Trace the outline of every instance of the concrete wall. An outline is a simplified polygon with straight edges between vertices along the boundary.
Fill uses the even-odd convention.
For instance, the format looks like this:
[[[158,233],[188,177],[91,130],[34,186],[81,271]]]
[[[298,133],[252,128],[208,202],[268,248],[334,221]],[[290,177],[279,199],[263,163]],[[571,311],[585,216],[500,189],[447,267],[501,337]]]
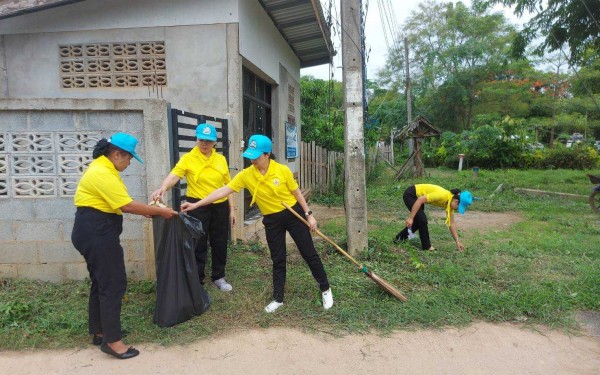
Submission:
[[[239,0],[240,52],[241,55],[264,73],[263,78],[271,78],[276,84],[280,84],[279,69],[280,63],[293,76],[296,81],[300,81],[300,62],[287,43],[264,10],[257,1],[243,0]]]
[[[165,99],[181,109],[211,116],[223,117],[227,110],[227,73],[226,24],[207,25],[109,30],[45,33],[12,34],[4,36],[4,49],[7,71],[7,96],[25,98],[106,98],[133,99],[156,98]],[[160,93],[147,87],[111,88],[61,88],[60,80],[59,45],[95,42],[164,41],[166,48],[166,62],[168,85],[162,88]]]
[[[70,240],[75,209],[73,199],[76,183],[91,158],[91,152],[96,140],[119,131],[131,133],[140,139],[137,151],[145,164],[134,162],[121,174],[131,196],[137,200],[146,201],[149,189],[159,184],[168,169],[168,146],[163,133],[167,118],[167,102],[158,100],[134,100],[0,99],[0,240],[0,277],[24,278],[57,281],[69,279],[82,279],[88,275],[83,258],[73,247]],[[133,278],[146,279],[154,277],[154,254],[151,231],[151,220],[140,216],[125,214],[123,233],[121,237],[128,275]]]
[[[87,0],[82,2],[66,5],[16,17],[0,20],[0,34],[19,34],[25,31],[29,33],[49,33],[69,31],[121,29],[128,28],[165,27],[187,25],[238,23],[238,0],[127,0]],[[239,0],[244,2],[257,0]]]
[[[294,119],[298,129],[298,135],[301,131],[300,122],[301,109],[300,100],[300,83],[295,78],[283,65],[280,65],[279,72],[279,79],[280,83],[273,92],[272,98],[273,102],[273,142],[274,152],[278,161],[287,163],[293,173],[299,172],[299,158],[293,159],[285,159],[286,155],[286,143],[285,124],[290,116]],[[290,90],[291,86],[293,90],[293,107],[289,106]]]

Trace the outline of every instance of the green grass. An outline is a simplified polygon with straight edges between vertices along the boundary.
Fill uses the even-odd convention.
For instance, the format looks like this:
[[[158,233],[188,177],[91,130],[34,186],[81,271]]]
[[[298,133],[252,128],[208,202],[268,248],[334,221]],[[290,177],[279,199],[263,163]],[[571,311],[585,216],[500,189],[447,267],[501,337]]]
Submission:
[[[207,287],[213,301],[209,310],[201,316],[171,328],[160,328],[152,323],[155,298],[155,284],[149,281],[130,281],[123,306],[122,319],[129,343],[150,342],[165,345],[184,344],[211,336],[242,330],[272,327],[292,327],[336,335],[426,327],[461,326],[477,320],[492,322],[525,322],[571,331],[577,329],[574,313],[580,310],[600,310],[600,215],[592,212],[585,199],[528,196],[514,193],[514,187],[529,188],[588,195],[592,186],[582,171],[481,171],[476,179],[471,173],[429,169],[427,178],[396,182],[387,171],[368,185],[369,231],[369,248],[355,257],[404,293],[409,300],[403,303],[388,295],[331,246],[320,240],[317,245],[334,291],[335,305],[329,312],[321,309],[318,289],[304,262],[295,250],[289,251],[285,306],[274,314],[266,315],[262,309],[271,299],[271,263],[267,249],[257,244],[235,244],[231,246],[227,275],[234,288],[232,293],[221,293],[211,285]],[[0,281],[0,350],[32,348],[59,348],[88,346],[90,338],[86,333],[88,282],[73,282],[57,284],[5,279]],[[391,241],[407,213],[400,197],[406,186],[420,182],[436,183],[449,188],[459,187],[471,190],[478,199],[471,209],[488,213],[513,212],[523,220],[511,225],[473,230],[458,229],[467,249],[464,253],[457,252],[443,220],[432,220],[431,233],[438,251],[422,253],[415,242],[395,246]],[[320,223],[322,231],[345,249],[344,218]],[[503,192],[495,192],[499,184],[504,184]]]

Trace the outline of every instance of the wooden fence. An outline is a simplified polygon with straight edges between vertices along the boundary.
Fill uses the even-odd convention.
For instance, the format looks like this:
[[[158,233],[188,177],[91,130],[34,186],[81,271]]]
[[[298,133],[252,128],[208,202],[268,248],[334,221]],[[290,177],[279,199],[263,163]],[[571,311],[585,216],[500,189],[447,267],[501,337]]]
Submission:
[[[308,143],[300,142],[300,164],[299,183],[302,190],[307,191],[317,191],[324,194],[333,184],[336,178],[344,178],[336,175],[336,163],[339,159],[343,164],[343,153],[330,151],[315,144],[315,142]],[[343,168],[339,172],[343,172]]]
[[[314,191],[324,193],[333,186],[334,182],[338,179],[344,180],[344,168],[342,167],[336,170],[336,165],[339,161],[343,165],[344,159],[344,154],[340,152],[333,152],[316,145],[315,142],[307,143],[302,142],[300,145],[300,171],[298,180],[302,191]],[[383,160],[389,165],[393,166],[393,153],[390,145],[380,144],[373,147],[369,147],[366,167],[368,173],[372,171],[378,161]]]

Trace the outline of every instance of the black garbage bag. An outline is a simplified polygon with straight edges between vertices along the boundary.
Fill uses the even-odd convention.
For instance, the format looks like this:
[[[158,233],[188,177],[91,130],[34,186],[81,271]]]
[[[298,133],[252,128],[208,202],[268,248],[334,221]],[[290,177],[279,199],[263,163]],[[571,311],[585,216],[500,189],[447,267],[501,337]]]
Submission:
[[[181,212],[178,217],[167,220],[160,217],[155,217],[153,223],[156,235],[155,250],[157,284],[156,289],[156,304],[153,318],[153,322],[161,327],[169,327],[186,321],[193,317],[201,314],[207,310],[211,302],[210,297],[202,285],[200,284],[194,250],[197,242],[204,234],[201,221]]]

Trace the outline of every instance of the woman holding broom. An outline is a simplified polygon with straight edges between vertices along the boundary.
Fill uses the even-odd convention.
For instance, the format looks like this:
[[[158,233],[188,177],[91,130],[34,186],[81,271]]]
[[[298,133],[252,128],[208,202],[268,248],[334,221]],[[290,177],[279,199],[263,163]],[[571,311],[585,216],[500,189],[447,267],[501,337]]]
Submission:
[[[244,188],[248,189],[252,196],[251,206],[255,202],[264,217],[263,222],[273,265],[273,301],[264,308],[267,313],[272,313],[282,306],[284,301],[284,291],[286,276],[286,252],[285,235],[289,232],[318,284],[321,291],[323,307],[327,310],[333,306],[333,295],[322,262],[314,246],[310,231],[316,229],[317,223],[310,210],[302,193],[289,168],[285,165],[277,163],[271,153],[272,149],[272,141],[264,135],[252,135],[249,140],[249,147],[243,152],[243,157],[250,159],[253,165],[239,172],[227,185],[214,191],[200,201],[193,203],[186,202],[181,206],[183,213],[212,203]],[[283,206],[283,201],[300,215],[306,217],[311,230]]]

